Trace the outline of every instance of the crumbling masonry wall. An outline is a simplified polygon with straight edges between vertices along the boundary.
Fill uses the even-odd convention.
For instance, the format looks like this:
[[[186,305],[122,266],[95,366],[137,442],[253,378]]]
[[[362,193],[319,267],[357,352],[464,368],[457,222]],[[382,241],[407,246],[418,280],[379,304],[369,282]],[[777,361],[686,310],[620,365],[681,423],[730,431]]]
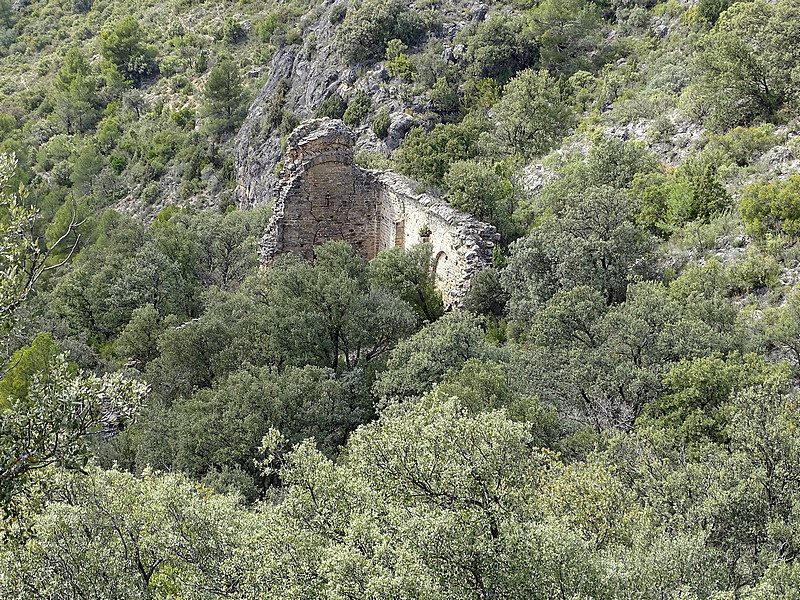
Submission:
[[[365,259],[371,259],[381,250],[394,247],[409,248],[424,241],[432,245],[437,284],[448,307],[460,307],[475,273],[491,264],[492,249],[499,236],[494,227],[476,220],[429,195],[415,193],[416,183],[396,173],[360,169],[353,162],[355,135],[341,120],[316,119],[302,124],[289,136],[282,170],[280,187],[272,218],[261,243],[261,261],[268,265],[279,253],[292,252],[309,259],[313,258],[313,247],[330,240],[345,240]]]

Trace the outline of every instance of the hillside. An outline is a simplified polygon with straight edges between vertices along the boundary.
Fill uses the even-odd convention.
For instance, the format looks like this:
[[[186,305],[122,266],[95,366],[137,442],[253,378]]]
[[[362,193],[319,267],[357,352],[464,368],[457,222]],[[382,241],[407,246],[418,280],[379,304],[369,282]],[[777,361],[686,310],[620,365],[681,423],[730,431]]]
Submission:
[[[416,0],[280,0],[268,3],[179,0],[0,0],[0,597],[19,599],[350,599],[779,600],[800,596],[800,445],[797,395],[800,358],[800,0]],[[440,259],[451,251],[471,256],[446,271],[458,293],[447,295]],[[384,226],[366,245],[355,229]]]

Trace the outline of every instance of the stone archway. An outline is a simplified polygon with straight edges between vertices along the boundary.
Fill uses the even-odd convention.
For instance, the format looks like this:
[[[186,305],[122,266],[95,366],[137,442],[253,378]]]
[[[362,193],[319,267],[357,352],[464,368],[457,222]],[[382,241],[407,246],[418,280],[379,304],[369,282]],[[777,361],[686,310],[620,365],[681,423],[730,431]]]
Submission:
[[[450,268],[448,255],[443,251],[439,251],[435,256],[433,262],[433,269],[435,280],[437,287],[449,280],[448,273]]]
[[[400,220],[395,222],[395,231],[394,246],[397,248],[405,248],[405,219]]]

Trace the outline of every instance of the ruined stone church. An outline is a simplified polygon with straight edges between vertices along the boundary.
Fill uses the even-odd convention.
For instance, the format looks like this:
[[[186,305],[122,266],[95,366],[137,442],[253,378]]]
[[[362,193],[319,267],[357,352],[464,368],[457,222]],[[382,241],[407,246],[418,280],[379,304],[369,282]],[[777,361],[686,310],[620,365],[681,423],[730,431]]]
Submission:
[[[263,263],[268,264],[279,254],[289,252],[313,259],[313,247],[331,240],[343,240],[352,245],[356,252],[366,259],[371,259],[382,250],[395,247],[408,248],[423,242],[431,243],[437,285],[448,307],[459,307],[475,274],[491,264],[492,250],[499,237],[495,228],[451,207],[433,196],[416,193],[417,183],[396,173],[361,169],[354,164],[355,135],[343,122],[326,118],[308,121],[300,125],[289,137],[282,168],[280,187],[269,226],[261,242],[260,255]]]

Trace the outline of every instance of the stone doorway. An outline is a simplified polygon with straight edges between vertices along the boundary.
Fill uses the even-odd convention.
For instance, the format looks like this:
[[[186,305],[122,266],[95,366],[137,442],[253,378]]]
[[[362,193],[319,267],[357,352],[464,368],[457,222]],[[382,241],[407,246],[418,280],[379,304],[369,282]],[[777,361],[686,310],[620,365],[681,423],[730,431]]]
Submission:
[[[405,248],[405,220],[401,220],[396,222],[395,223],[395,227],[394,246],[398,248]]]

